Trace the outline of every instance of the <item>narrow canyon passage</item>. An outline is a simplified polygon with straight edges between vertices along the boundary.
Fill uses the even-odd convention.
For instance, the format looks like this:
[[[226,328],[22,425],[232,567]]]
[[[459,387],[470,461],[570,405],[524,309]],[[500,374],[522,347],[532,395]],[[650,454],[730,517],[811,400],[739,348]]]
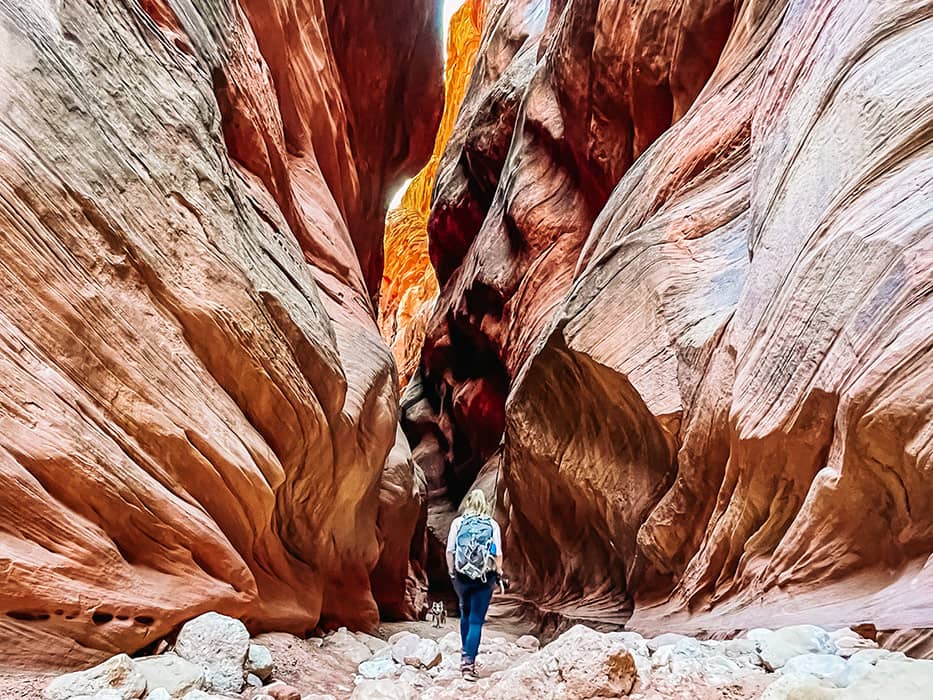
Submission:
[[[497,501],[519,610],[551,631],[576,621],[644,630],[723,632],[778,623],[853,624],[870,621],[885,630],[915,628],[921,640],[931,625],[930,399],[925,380],[931,333],[917,314],[930,303],[929,252],[929,90],[906,97],[909,71],[926,65],[930,10],[911,3],[732,2],[468,2],[454,20],[448,52],[446,105],[432,158],[388,216],[380,325],[393,350],[403,386],[401,424],[427,485],[426,538],[417,533],[413,553],[438,593],[447,583],[442,551],[448,527],[465,492],[478,485]]]
[[[448,529],[466,493],[479,487],[496,503],[511,587],[494,611],[507,663],[551,663],[568,644],[599,651],[637,638],[589,635],[624,627],[644,642],[667,632],[719,638],[803,624],[856,629],[917,657],[933,653],[933,397],[931,386],[933,271],[933,7],[919,0],[409,0],[0,0],[0,485],[0,643],[6,668],[83,668],[122,653],[149,654],[209,610],[242,622],[250,635],[285,634],[355,648],[387,624],[421,625],[430,600],[455,605],[443,555]],[[580,621],[589,627],[540,656],[516,641],[529,630],[545,643]]]

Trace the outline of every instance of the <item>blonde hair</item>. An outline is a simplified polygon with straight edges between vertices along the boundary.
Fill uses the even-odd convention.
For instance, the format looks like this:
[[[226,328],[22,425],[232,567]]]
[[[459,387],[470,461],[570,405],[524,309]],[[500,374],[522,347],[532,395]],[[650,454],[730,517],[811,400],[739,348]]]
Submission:
[[[461,505],[461,513],[464,515],[475,515],[492,516],[492,506],[486,498],[485,493],[480,489],[473,489],[464,499]]]

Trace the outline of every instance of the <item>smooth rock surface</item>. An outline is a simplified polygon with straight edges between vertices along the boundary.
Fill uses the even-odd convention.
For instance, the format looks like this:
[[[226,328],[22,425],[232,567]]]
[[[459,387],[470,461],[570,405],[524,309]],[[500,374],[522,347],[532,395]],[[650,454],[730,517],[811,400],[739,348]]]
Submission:
[[[274,668],[273,658],[271,652],[265,647],[259,644],[250,643],[245,666],[246,671],[255,675],[262,680],[266,680],[272,675]]]
[[[763,639],[759,643],[759,654],[765,666],[770,670],[777,670],[783,667],[790,659],[806,654],[833,654],[837,648],[827,632],[821,628],[811,625],[798,625],[777,630]]]
[[[201,690],[204,686],[205,672],[199,664],[184,659],[172,652],[160,655],[133,659],[133,664],[136,670],[145,677],[147,684],[147,690],[150,694],[157,689],[164,689],[172,699],[182,698],[189,690]]]
[[[146,678],[136,668],[132,659],[124,654],[120,654],[92,668],[63,675],[52,680],[47,686],[43,695],[46,700],[66,700],[78,696],[94,696],[100,693],[118,696],[121,700],[129,700],[142,697],[146,690]]]
[[[245,670],[250,644],[249,633],[241,621],[211,612],[187,622],[181,629],[176,640],[174,650],[177,655],[199,667],[203,674],[204,689],[210,692],[235,694],[240,692],[245,681]]]

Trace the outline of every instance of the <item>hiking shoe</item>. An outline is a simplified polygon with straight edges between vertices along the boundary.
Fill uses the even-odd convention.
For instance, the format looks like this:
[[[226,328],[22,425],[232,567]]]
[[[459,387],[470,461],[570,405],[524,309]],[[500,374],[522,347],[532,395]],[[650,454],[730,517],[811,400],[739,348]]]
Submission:
[[[475,670],[475,664],[471,663],[469,664],[465,664],[462,669],[462,678],[467,681],[472,681],[474,682],[479,680]]]

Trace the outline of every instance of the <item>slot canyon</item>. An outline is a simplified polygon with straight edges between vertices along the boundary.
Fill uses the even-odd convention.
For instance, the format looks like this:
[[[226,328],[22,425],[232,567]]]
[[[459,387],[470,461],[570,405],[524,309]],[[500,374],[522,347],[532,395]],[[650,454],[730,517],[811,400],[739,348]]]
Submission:
[[[369,696],[340,683],[293,698],[518,698],[534,669],[620,641],[618,634],[761,642],[755,631],[820,625],[920,659],[933,657],[933,3],[928,0],[312,0],[0,0],[0,698],[44,696],[3,689],[21,674],[51,674],[183,646],[183,625],[213,612],[240,621],[277,654],[311,638],[341,647],[418,628],[433,600],[457,610],[444,556],[448,532],[466,494],[478,487],[495,506],[510,587],[495,603],[502,628],[547,643],[514,673],[468,686]],[[852,694],[797,694],[758,687],[699,694],[648,686],[638,665],[643,698],[917,698],[929,696]],[[611,655],[611,689],[572,690],[572,673],[528,693],[535,698],[624,697],[618,661]],[[933,662],[913,660],[898,682],[933,682]],[[363,657],[346,667],[312,649],[309,663],[352,678]]]

